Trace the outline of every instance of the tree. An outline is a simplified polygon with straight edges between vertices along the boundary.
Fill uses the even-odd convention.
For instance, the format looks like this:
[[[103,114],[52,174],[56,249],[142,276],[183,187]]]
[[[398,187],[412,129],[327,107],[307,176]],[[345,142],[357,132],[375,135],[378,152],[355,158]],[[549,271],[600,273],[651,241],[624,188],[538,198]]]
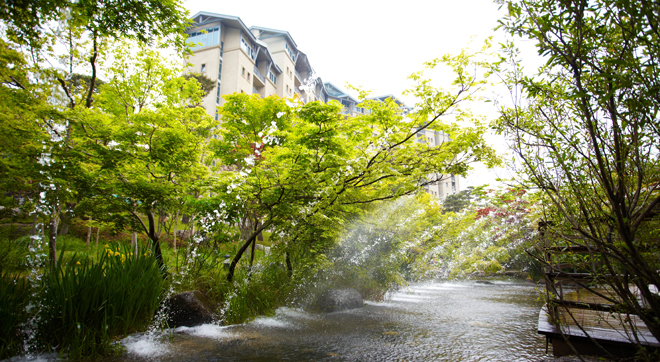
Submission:
[[[80,161],[87,158],[86,151],[72,135],[78,130],[84,133],[93,128],[94,111],[90,112],[98,86],[99,67],[104,50],[109,41],[122,37],[138,41],[165,44],[161,40],[166,38],[181,51],[185,48],[185,36],[183,32],[188,23],[185,12],[177,1],[150,1],[117,3],[109,1],[19,1],[7,1],[0,6],[0,19],[3,25],[3,37],[0,41],[1,82],[0,95],[1,133],[7,136],[15,136],[1,144],[4,192],[14,192],[31,199],[37,213],[50,220],[49,246],[51,263],[55,266],[55,246],[60,214],[81,199],[78,191],[85,190],[72,184],[83,185],[91,180],[83,180],[86,171],[78,167]]]
[[[653,286],[660,286],[659,261],[660,246],[658,242],[660,194],[660,123],[657,118],[660,107],[660,27],[660,8],[657,3],[599,0],[570,2],[542,1],[500,1],[508,7],[508,13],[501,21],[501,26],[511,34],[534,40],[539,53],[545,57],[546,62],[533,77],[522,77],[513,46],[507,47],[499,66],[511,65],[511,71],[502,74],[517,103],[511,108],[503,108],[496,126],[499,132],[507,136],[521,163],[525,182],[540,189],[550,202],[548,232],[561,238],[563,245],[582,245],[593,251],[591,271],[615,291],[617,297],[603,296],[623,312],[638,315],[656,338],[660,338],[660,296],[652,291]],[[641,295],[640,300],[628,286],[632,283]]]
[[[470,186],[465,190],[463,190],[455,194],[448,195],[443,201],[443,213],[450,212],[457,213],[471,205],[471,201],[473,197],[472,194],[474,187]]]
[[[455,72],[457,78],[451,90],[433,88],[422,72],[411,75],[415,85],[410,93],[419,99],[416,111],[405,117],[394,101],[383,102],[366,100],[367,92],[361,92],[362,104],[371,112],[361,117],[344,117],[341,113],[341,104],[313,102],[303,105],[274,97],[262,98],[243,94],[225,95],[225,102],[221,109],[222,121],[219,140],[214,140],[215,154],[227,171],[223,173],[214,192],[218,196],[216,210],[223,215],[236,215],[225,209],[240,209],[242,215],[250,215],[255,221],[252,232],[246,235],[229,269],[228,280],[232,279],[234,270],[243,253],[261,230],[270,227],[272,240],[280,241],[275,251],[284,254],[288,268],[292,272],[292,259],[302,260],[324,250],[324,245],[331,242],[345,220],[356,213],[365,205],[417,192],[420,186],[439,180],[426,175],[435,174],[440,178],[450,174],[465,175],[471,162],[482,161],[491,165],[500,161],[483,139],[484,129],[477,120],[458,106],[461,102],[475,98],[475,93],[483,83],[472,71],[477,64],[473,56],[465,52],[455,57],[446,57],[426,63],[428,69],[443,64]],[[450,134],[453,141],[434,146],[415,142],[417,132],[428,128]],[[474,122],[475,127],[463,127],[439,120],[451,111],[460,119]]]
[[[181,69],[173,62],[167,61],[158,51],[142,47],[133,55],[130,45],[125,43],[114,52],[115,62],[107,69],[109,80],[101,87],[96,105],[102,116],[93,131],[79,135],[79,141],[84,142],[95,156],[89,163],[90,171],[98,182],[91,189],[96,195],[95,203],[106,210],[97,219],[112,221],[118,230],[122,230],[127,226],[144,232],[154,245],[156,258],[162,268],[163,262],[160,246],[160,236],[163,230],[162,220],[167,212],[195,187],[195,183],[205,178],[209,170],[203,165],[206,141],[216,123],[200,105],[203,91],[196,80],[180,77]]]

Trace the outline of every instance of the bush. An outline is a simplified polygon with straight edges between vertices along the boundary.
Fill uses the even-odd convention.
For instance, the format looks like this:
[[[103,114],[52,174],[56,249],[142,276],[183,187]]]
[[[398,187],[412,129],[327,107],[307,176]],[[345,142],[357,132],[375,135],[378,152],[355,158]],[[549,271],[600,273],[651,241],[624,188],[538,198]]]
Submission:
[[[226,282],[226,272],[220,271],[206,281],[206,294],[216,301],[223,303],[224,319],[227,324],[236,324],[248,321],[260,315],[272,315],[277,308],[284,304],[292,286],[291,281],[285,268],[277,263],[270,262],[266,266],[256,265],[250,273],[243,268],[237,269],[233,283]]]
[[[79,259],[75,256],[67,263],[47,272],[44,281],[44,305],[41,310],[43,323],[39,327],[40,333],[39,338],[44,348],[54,346],[58,348],[61,354],[73,358],[96,356],[112,352],[112,338],[145,329],[149,325],[158,307],[163,289],[163,279],[155,259],[150,251],[140,250],[137,256],[132,255],[127,247],[121,248],[107,248],[98,257],[96,262],[86,259]]]

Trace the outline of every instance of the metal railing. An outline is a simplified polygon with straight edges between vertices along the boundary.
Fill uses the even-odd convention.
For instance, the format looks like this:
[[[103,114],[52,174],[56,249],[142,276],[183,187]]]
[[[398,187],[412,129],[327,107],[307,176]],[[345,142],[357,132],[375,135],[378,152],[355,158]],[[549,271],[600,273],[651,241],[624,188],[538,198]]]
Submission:
[[[256,65],[255,65],[254,69],[254,73],[265,85],[265,77],[261,74]]]

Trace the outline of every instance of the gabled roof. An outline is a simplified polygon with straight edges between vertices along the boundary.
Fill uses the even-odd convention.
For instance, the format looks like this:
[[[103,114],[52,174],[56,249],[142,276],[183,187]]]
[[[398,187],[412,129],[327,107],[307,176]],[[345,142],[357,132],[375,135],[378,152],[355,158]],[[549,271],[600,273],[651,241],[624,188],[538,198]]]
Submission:
[[[350,100],[357,104],[359,101],[354,98],[346,93],[342,90],[330,82],[325,82],[324,85],[328,95],[335,98],[344,99]]]
[[[244,31],[250,39],[254,42],[258,41],[257,40],[250,30],[243,22],[239,17],[235,16],[221,14],[209,12],[201,11],[190,18],[194,21],[192,27],[196,27],[201,26],[205,24],[214,22],[219,20],[227,26],[234,28],[238,28]]]
[[[372,97],[368,97],[367,99],[383,101],[383,103],[386,99],[390,98],[400,106],[405,106],[405,104],[395,96],[392,94],[389,94],[385,95]]]
[[[287,31],[256,26],[251,26],[250,31],[255,30],[259,31],[259,36],[257,37],[261,40],[267,39],[269,38],[282,36],[286,38],[292,45],[296,53],[295,60],[296,68],[300,70],[309,71],[313,70],[309,62],[307,55],[299,50],[297,43],[293,39],[289,32]]]
[[[271,54],[267,44],[257,39],[255,43],[258,45],[258,52],[262,52],[265,54],[271,64],[275,67],[276,71],[281,75],[282,71],[273,59],[272,54]],[[255,59],[259,57],[259,53],[258,53]]]
[[[285,36],[293,45],[296,49],[296,51],[298,46],[297,44],[293,39],[288,31],[287,31],[256,26],[254,26],[250,27],[250,31],[251,30],[255,29],[260,31],[263,35],[264,32],[266,34],[264,36],[260,36],[260,38],[265,38],[277,36]]]

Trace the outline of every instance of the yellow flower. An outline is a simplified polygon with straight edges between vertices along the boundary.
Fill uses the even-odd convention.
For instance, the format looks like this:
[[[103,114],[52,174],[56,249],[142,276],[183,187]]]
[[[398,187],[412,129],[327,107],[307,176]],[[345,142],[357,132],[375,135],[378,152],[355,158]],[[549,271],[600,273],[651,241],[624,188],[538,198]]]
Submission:
[[[76,262],[76,265],[81,265],[81,263],[80,262]]]
[[[106,244],[105,243],[104,248],[109,248],[108,244]]]
[[[118,252],[116,252],[115,251],[114,256],[119,256],[122,254]]]

